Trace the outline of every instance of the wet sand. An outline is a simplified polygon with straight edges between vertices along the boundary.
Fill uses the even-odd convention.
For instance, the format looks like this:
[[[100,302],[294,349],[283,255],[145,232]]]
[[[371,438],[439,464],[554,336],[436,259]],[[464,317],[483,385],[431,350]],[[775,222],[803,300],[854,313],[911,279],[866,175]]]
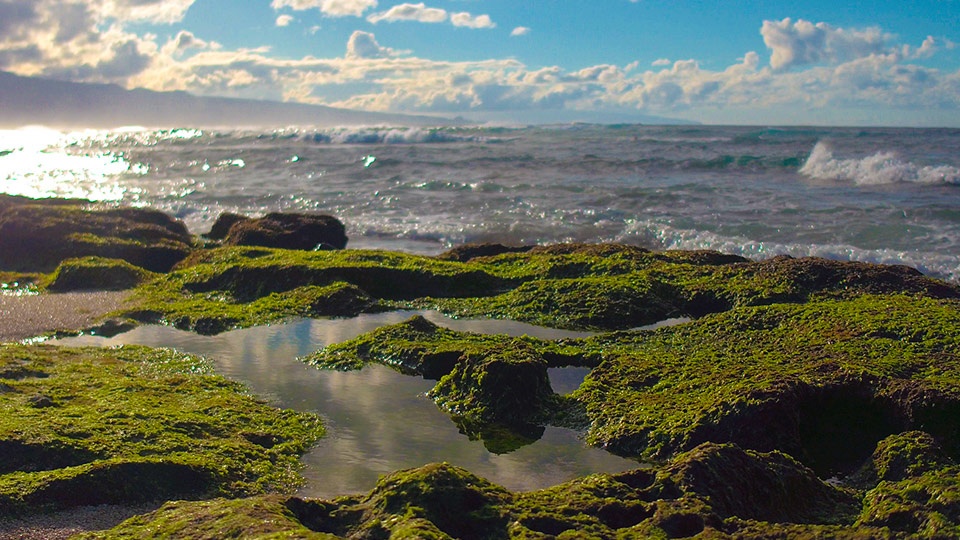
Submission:
[[[95,324],[105,315],[121,307],[129,295],[127,291],[117,292],[76,292],[55,294],[16,295],[0,294],[0,342],[18,341],[56,331],[68,331],[84,329]]]

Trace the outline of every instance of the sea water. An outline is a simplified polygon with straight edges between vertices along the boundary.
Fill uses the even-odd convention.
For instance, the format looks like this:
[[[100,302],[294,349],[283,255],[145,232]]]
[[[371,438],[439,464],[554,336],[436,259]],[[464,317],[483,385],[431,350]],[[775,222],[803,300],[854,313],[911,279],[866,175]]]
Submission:
[[[436,129],[391,127],[256,130],[208,130],[198,126],[162,131],[133,128],[108,131],[59,132],[38,127],[0,132],[0,192],[38,197],[82,197],[109,204],[157,207],[185,221],[193,233],[205,233],[222,211],[256,216],[272,211],[321,212],[335,215],[346,224],[351,247],[382,248],[432,254],[464,242],[491,241],[512,244],[545,244],[561,242],[621,242],[659,249],[713,249],[759,259],[781,254],[911,265],[932,276],[960,281],[960,129],[782,128],[702,126],[572,125],[531,127],[449,127]]]

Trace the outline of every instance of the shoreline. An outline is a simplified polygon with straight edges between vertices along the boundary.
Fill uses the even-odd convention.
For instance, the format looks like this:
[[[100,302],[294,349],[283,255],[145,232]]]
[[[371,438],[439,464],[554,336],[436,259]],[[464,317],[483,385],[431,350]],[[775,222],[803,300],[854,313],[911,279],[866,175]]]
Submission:
[[[22,295],[8,294],[0,295],[0,342],[15,342],[37,337],[57,331],[76,331],[93,325],[106,315],[123,307],[130,296],[130,291],[85,291],[81,292],[27,294]]]

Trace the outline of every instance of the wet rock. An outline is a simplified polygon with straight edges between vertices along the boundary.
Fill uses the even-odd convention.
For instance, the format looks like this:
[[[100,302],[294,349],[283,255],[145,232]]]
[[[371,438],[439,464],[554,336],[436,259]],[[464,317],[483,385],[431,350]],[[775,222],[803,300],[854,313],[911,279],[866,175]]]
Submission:
[[[239,220],[232,224],[224,240],[225,245],[256,246],[300,250],[317,250],[342,249],[346,247],[347,241],[344,224],[330,215],[285,213],[271,213],[258,219]]]
[[[220,214],[208,233],[202,236],[212,240],[222,240],[227,237],[230,229],[236,223],[253,219],[246,216],[227,212]]]
[[[120,259],[106,259],[99,257],[87,257],[78,259],[69,259],[61,263],[53,274],[51,282],[47,285],[47,289],[56,292],[63,292],[87,290],[125,290],[130,289],[152,278],[154,274]]]
[[[896,482],[920,476],[926,473],[946,468],[954,464],[934,438],[928,433],[921,431],[909,431],[887,437],[879,443],[864,471],[859,474],[863,477],[861,481],[872,487],[881,481]]]
[[[363,505],[369,507],[385,516],[397,516],[405,519],[422,519],[430,522],[438,529],[451,537],[467,540],[502,536],[508,520],[500,506],[512,498],[509,492],[462,469],[444,463],[428,465],[420,468],[397,472],[382,478],[374,489],[363,501]]]
[[[455,247],[437,256],[438,259],[462,262],[466,262],[478,257],[487,257],[494,256],[506,253],[523,253],[531,250],[534,246],[508,246],[497,243],[470,243]]]
[[[658,475],[655,488],[649,491],[662,495],[680,493],[702,497],[721,518],[735,517],[759,521],[805,523],[833,523],[852,516],[858,511],[857,497],[821,481],[814,472],[787,455],[779,452],[761,453],[744,450],[733,444],[706,443],[685,454],[680,455]]]
[[[456,363],[452,371],[443,377],[429,394],[441,407],[457,415],[483,422],[522,423],[541,412],[553,396],[547,372],[547,362],[529,345],[517,339],[500,349],[465,355]]]
[[[77,201],[47,201],[0,195],[0,270],[50,272],[66,259],[89,256],[120,259],[150,271],[164,272],[189,254],[192,248],[192,239],[183,223],[157,211],[131,208],[100,210],[88,210]]]

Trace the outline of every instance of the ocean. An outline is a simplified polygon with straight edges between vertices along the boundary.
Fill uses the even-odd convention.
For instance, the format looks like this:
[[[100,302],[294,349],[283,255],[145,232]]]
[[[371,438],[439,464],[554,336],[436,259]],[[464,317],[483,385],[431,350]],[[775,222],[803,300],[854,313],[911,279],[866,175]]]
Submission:
[[[0,192],[35,197],[79,197],[105,204],[154,207],[182,219],[195,234],[206,232],[222,211],[256,216],[273,211],[330,213],[346,223],[350,247],[388,249],[433,255],[460,243],[548,244],[562,242],[620,242],[655,249],[712,249],[762,260],[779,254],[910,265],[934,277],[960,282],[960,129],[833,128],[609,125],[574,124],[530,127],[446,127],[433,129],[394,127],[252,130],[212,130],[192,128],[159,131],[136,128],[63,132],[39,127],[0,131]]]

